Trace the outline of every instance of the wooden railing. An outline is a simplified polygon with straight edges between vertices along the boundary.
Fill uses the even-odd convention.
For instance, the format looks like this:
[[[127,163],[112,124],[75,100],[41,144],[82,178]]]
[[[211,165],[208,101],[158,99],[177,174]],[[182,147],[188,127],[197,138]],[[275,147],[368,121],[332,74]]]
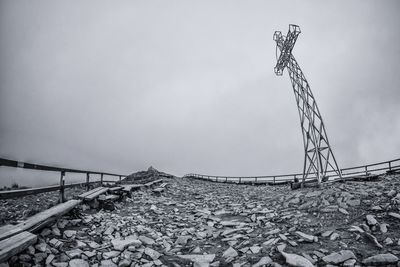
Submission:
[[[302,173],[286,174],[277,175],[255,176],[248,176],[244,177],[234,176],[219,176],[196,174],[190,173],[192,174],[186,174],[183,178],[190,178],[199,179],[217,182],[240,183],[263,184],[273,184],[271,185],[287,183],[294,181],[298,178],[301,182],[302,177]],[[362,175],[366,175],[382,173],[384,171],[391,171],[398,170],[400,173],[400,158],[392,160],[370,164],[340,169],[343,178]],[[328,174],[329,179],[332,180],[340,177],[333,171],[329,171]],[[307,180],[313,180],[317,178],[315,174],[308,177]]]
[[[17,168],[21,168],[33,170],[46,171],[59,172],[60,176],[59,185],[35,188],[23,189],[16,190],[0,191],[0,199],[4,199],[23,196],[31,194],[36,194],[46,192],[55,191],[60,190],[60,202],[65,202],[64,190],[65,188],[82,185],[86,185],[86,189],[89,190],[90,184],[97,183],[101,183],[101,185],[105,182],[117,182],[115,181],[107,181],[103,180],[104,176],[110,176],[119,177],[119,184],[127,175],[96,171],[76,169],[66,168],[57,167],[30,163],[18,161],[2,158],[0,158],[0,166],[13,167]],[[65,173],[75,173],[86,174],[86,183],[75,183],[65,184]],[[100,175],[100,181],[90,181],[90,175]]]

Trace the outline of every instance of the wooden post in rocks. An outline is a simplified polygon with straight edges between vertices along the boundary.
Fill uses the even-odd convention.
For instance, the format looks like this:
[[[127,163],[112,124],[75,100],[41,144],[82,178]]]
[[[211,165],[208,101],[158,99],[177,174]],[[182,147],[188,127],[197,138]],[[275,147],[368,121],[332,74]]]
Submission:
[[[90,176],[89,178],[89,173],[87,173],[86,180],[86,190],[89,191],[89,182]]]
[[[65,172],[63,171],[61,171],[60,180],[60,192],[59,201],[60,203],[64,203],[65,201],[64,189],[65,187],[65,181],[64,176],[65,178]]]

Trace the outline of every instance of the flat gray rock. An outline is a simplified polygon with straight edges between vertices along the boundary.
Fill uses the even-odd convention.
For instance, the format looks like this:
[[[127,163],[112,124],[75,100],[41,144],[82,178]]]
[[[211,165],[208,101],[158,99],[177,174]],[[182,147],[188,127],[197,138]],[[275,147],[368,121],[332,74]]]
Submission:
[[[84,252],[80,249],[75,249],[71,250],[65,251],[65,253],[68,257],[72,259],[80,257],[80,255]]]
[[[75,236],[77,232],[78,231],[70,230],[65,230],[63,234],[64,237],[68,239],[70,239],[74,237],[75,237]]]
[[[100,267],[116,267],[119,265],[117,265],[113,262],[111,261],[113,260],[103,260],[102,262],[101,260]]]
[[[352,251],[350,250],[342,250],[339,252],[332,253],[322,258],[323,261],[329,264],[336,264],[336,265],[350,259],[356,259],[356,257]]]
[[[390,253],[385,253],[387,254],[380,254],[369,257],[363,260],[363,264],[366,265],[380,266],[385,265],[393,264],[397,263],[399,259],[394,255]]]
[[[89,263],[86,261],[82,259],[74,259],[70,261],[69,262],[69,267],[89,267]]]
[[[102,254],[104,259],[106,260],[112,258],[119,256],[121,252],[119,251],[108,251],[110,252],[105,252]]]
[[[399,219],[400,219],[400,214],[392,212],[389,212],[388,215],[394,218]]]
[[[304,232],[296,231],[295,234],[299,236],[301,238],[308,242],[317,242],[318,240],[319,239],[315,236],[303,233]]]
[[[371,226],[373,226],[377,224],[378,223],[374,216],[372,215],[366,215],[367,224]]]
[[[224,254],[221,256],[225,258],[227,262],[232,261],[236,256],[237,258],[238,254],[236,250],[234,248],[230,247],[223,253]]]
[[[143,244],[148,245],[152,245],[156,242],[153,239],[143,235],[142,235],[138,237],[140,238],[139,239]]]
[[[268,256],[264,256],[266,257],[262,257],[258,262],[251,266],[254,267],[261,267],[265,265],[269,265],[268,264],[272,263],[272,259]]]
[[[144,253],[154,260],[158,259],[161,255],[160,253],[150,248],[146,247]]]
[[[285,259],[287,264],[291,266],[298,267],[314,267],[316,266],[309,261],[309,260],[302,256],[296,254],[286,253],[283,251],[285,247],[285,245],[280,245],[282,246],[278,246],[278,250],[282,255]]]
[[[123,251],[126,247],[131,246],[140,247],[142,244],[143,243],[134,236],[127,236],[129,237],[125,237],[125,239],[118,238],[111,240],[111,242],[115,250]]]
[[[214,260],[215,256],[215,254],[211,254],[199,255],[193,254],[191,255],[176,255],[179,257],[183,259],[189,260],[193,262],[201,262],[210,263]]]

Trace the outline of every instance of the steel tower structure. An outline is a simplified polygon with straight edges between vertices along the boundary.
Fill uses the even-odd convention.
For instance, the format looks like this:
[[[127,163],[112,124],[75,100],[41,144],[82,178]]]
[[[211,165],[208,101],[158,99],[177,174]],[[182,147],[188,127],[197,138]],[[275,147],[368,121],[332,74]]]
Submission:
[[[324,124],[316,102],[309,85],[297,62],[292,54],[292,51],[298,36],[301,32],[299,26],[290,24],[288,33],[284,37],[280,31],[276,31],[273,36],[273,39],[276,43],[277,63],[274,70],[277,76],[281,76],[285,68],[287,68],[294,92],[300,118],[305,154],[302,182],[304,183],[306,179],[315,175],[318,180],[318,184],[328,178],[327,172],[331,173],[341,178],[341,173],[329,143]],[[281,53],[278,58],[278,48]]]

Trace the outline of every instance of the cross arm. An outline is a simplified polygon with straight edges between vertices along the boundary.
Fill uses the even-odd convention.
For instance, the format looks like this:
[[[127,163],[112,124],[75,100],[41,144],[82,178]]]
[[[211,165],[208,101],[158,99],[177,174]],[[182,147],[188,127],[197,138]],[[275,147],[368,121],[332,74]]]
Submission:
[[[290,24],[288,33],[286,37],[284,37],[280,31],[276,31],[274,34],[273,38],[276,42],[277,43],[277,47],[281,52],[274,70],[275,70],[276,75],[282,75],[284,69],[287,65],[289,61],[290,56],[297,38],[301,31],[300,30],[299,26],[292,24]]]

